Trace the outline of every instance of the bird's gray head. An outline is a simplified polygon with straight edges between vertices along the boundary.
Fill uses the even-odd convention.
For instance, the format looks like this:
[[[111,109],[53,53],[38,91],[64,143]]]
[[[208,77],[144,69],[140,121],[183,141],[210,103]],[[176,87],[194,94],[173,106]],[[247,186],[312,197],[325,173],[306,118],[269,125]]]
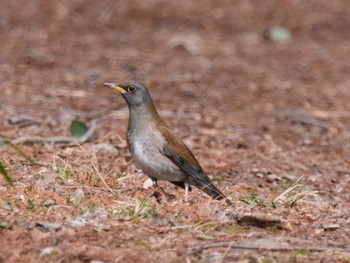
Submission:
[[[143,119],[158,119],[159,116],[146,86],[137,81],[131,80],[121,83],[109,83],[111,82],[104,83],[104,85],[120,92],[127,103],[130,111],[130,116],[136,117],[137,115],[142,116]]]
[[[109,87],[120,92],[124,98],[130,108],[140,107],[145,106],[150,103],[153,104],[152,98],[151,97],[146,87],[141,83],[137,81],[132,80],[121,83],[116,83],[108,82],[104,83],[104,85]]]

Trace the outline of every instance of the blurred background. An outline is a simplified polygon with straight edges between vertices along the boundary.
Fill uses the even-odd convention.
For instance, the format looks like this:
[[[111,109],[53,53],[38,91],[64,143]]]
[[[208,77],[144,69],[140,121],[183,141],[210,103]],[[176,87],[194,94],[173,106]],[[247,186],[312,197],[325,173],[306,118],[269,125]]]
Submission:
[[[157,0],[133,1],[27,1],[2,1],[0,13],[0,36],[1,40],[0,67],[1,103],[36,110],[45,105],[45,109],[55,109],[64,103],[64,107],[69,107],[90,110],[105,106],[111,94],[100,85],[105,81],[119,81],[133,78],[150,83],[155,97],[165,103],[172,101],[174,94],[185,99],[194,96],[210,98],[214,105],[232,110],[257,107],[255,103],[266,96],[264,104],[271,103],[275,106],[299,108],[310,107],[331,107],[339,104],[348,108],[348,103],[341,99],[347,96],[350,66],[348,58],[349,42],[350,4],[346,1],[312,1],[205,1],[195,2],[183,0],[174,2]]]
[[[348,140],[349,121],[346,114],[349,109],[350,55],[350,3],[344,0],[328,1],[324,0],[286,1],[168,1],[155,0],[137,1],[14,1],[2,1],[0,13],[0,84],[1,94],[0,99],[1,133],[10,138],[26,135],[50,136],[67,134],[67,128],[72,119],[100,115],[97,137],[101,137],[111,130],[122,135],[125,131],[127,112],[126,106],[121,96],[101,85],[107,81],[121,81],[136,79],[145,82],[162,114],[189,144],[201,142],[197,130],[214,129],[208,132],[213,141],[208,147],[217,148],[219,142],[227,148],[243,147],[265,151],[273,144],[278,144],[273,149],[290,149],[297,145],[329,145],[347,152],[343,142]],[[335,126],[330,133],[321,133],[325,127],[322,123],[306,121],[294,116],[297,110],[317,118],[335,118]],[[116,117],[99,113],[112,109],[117,109],[122,112]],[[290,125],[290,120],[299,124],[315,127],[317,129],[306,129]],[[344,136],[329,138],[341,131]],[[22,120],[29,120],[29,125],[22,125]],[[267,145],[261,142],[272,137]]]
[[[85,114],[97,114],[112,108],[122,110],[123,118],[110,123],[111,116],[101,117],[98,137],[111,130],[121,133],[125,132],[127,113],[125,104],[119,95],[102,86],[102,82],[135,79],[145,82],[164,116],[177,127],[177,132],[190,143],[200,139],[192,136],[199,128],[221,130],[221,133],[233,133],[234,139],[216,135],[215,131],[208,132],[214,141],[228,147],[248,147],[265,150],[266,146],[259,147],[262,139],[273,137],[279,148],[285,149],[306,143],[310,145],[323,143],[344,151],[344,141],[348,140],[349,121],[346,114],[349,109],[350,55],[350,5],[348,1],[337,0],[332,2],[324,0],[286,1],[171,1],[150,0],[144,1],[16,1],[2,1],[0,13],[0,93],[1,134],[11,138],[31,134],[44,136],[64,135],[71,120]],[[289,125],[290,120],[309,125],[311,120],[303,121],[294,116],[296,111],[306,112],[317,118],[335,117],[336,126],[320,140],[325,124],[312,122],[311,126],[316,126],[316,131]],[[22,119],[29,119],[33,125],[17,125]],[[329,138],[342,130],[344,137]],[[194,122],[200,126],[187,125]]]
[[[296,261],[288,253],[294,238],[309,242],[313,244],[293,242],[310,256],[312,252],[308,247],[320,248],[333,245],[348,251],[349,202],[350,168],[350,0],[203,0],[199,1],[179,0],[174,1],[152,0],[135,1],[119,0],[64,0],[58,1],[36,0],[1,0],[0,12],[0,163],[16,183],[12,188],[1,175],[0,232],[8,235],[2,239],[0,258],[5,261],[14,253],[13,261],[44,262],[45,258],[62,262],[101,260],[112,262],[137,253],[137,260],[119,262],[169,262],[177,256],[185,255],[194,243],[201,246],[210,240],[253,239],[265,235],[266,239],[258,242],[274,247],[276,243],[287,244],[288,249],[283,249],[287,259],[276,262]],[[206,172],[226,195],[234,200],[233,208],[228,209],[195,191],[191,195],[191,204],[164,202],[159,205],[142,186],[145,178],[131,163],[125,140],[128,110],[121,95],[103,86],[103,82],[120,81],[138,79],[147,85],[161,114],[174,131],[191,148]],[[259,228],[235,227],[237,215],[258,211],[287,219],[288,229],[279,231],[276,227]],[[79,120],[91,128],[96,122],[96,130],[81,148],[74,143],[47,143],[46,137],[67,136],[73,120]],[[246,261],[273,262],[260,258],[273,252],[256,249],[255,259],[241,251],[231,250],[231,243],[223,248],[219,263],[226,256],[227,262]],[[50,232],[35,222],[49,220],[60,224]],[[184,192],[164,182],[165,189],[181,200]],[[9,143],[6,138],[15,141],[22,140],[18,147],[6,147]],[[285,195],[272,205],[271,201],[292,188],[289,196]],[[87,218],[74,224],[67,221],[77,216]],[[141,212],[145,200],[152,212]],[[40,136],[41,141],[27,141],[28,136]],[[99,178],[103,178],[116,193],[112,193]],[[337,253],[330,249],[327,263]],[[183,257],[177,262],[191,262]],[[280,243],[282,237],[293,238]],[[194,227],[182,230],[181,225]],[[109,224],[101,226],[95,220]],[[229,250],[235,252],[227,259]],[[130,222],[130,211],[135,211]]]

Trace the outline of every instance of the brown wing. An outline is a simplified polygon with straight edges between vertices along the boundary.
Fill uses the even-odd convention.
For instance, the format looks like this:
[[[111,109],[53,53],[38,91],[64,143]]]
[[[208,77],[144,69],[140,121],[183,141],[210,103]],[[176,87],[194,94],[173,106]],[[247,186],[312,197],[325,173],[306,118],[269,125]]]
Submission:
[[[186,182],[202,190],[214,198],[219,200],[227,197],[218,189],[213,185],[209,178],[205,175],[196,159],[193,154],[183,142],[174,135],[172,133],[169,128],[165,126],[160,126],[162,127],[158,127],[160,131],[166,140],[166,144],[164,145],[162,150],[162,154],[169,158],[174,164],[176,164],[183,173],[187,175]]]

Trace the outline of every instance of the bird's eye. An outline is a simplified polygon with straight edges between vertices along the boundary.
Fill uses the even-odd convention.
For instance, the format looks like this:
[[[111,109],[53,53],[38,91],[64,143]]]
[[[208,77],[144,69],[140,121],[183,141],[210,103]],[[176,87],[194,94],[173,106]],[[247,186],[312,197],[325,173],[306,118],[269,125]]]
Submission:
[[[129,86],[128,88],[128,92],[131,93],[133,93],[135,91],[135,87],[133,86]]]

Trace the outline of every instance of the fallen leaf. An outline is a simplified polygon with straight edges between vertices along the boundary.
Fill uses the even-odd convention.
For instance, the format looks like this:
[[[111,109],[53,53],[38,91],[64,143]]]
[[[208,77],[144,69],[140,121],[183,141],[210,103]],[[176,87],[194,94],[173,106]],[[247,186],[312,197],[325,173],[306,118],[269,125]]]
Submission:
[[[80,138],[88,131],[88,127],[84,122],[76,120],[73,120],[70,125],[69,130],[69,135],[72,137],[76,138]]]

